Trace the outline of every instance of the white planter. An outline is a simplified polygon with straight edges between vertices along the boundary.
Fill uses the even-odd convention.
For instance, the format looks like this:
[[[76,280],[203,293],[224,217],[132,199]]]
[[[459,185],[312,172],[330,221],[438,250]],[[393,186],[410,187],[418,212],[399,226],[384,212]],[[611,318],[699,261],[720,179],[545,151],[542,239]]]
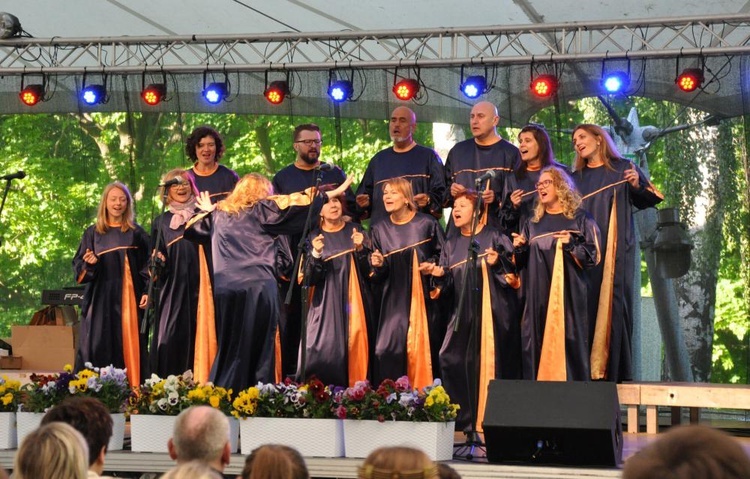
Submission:
[[[16,412],[0,412],[0,449],[16,449],[18,444],[17,439],[16,416]]]
[[[424,422],[390,421],[381,423],[373,420],[344,420],[344,432],[346,457],[355,458],[365,458],[374,450],[380,447],[401,446],[408,446],[423,450],[431,459],[436,461],[451,460],[453,456],[454,434],[455,422]]]
[[[168,449],[167,442],[172,436],[176,416],[167,416],[138,414],[130,416],[131,426],[131,450],[134,452],[144,452],[167,453]]]
[[[113,421],[113,433],[108,444],[108,451],[118,451],[123,449],[123,443],[125,431],[125,424],[126,422],[124,413],[110,413]]]
[[[246,455],[259,446],[265,444],[283,444],[295,448],[305,457],[342,457],[344,453],[344,438],[342,421],[338,419],[307,419],[285,418],[262,418],[254,417],[240,420],[240,434],[241,454]]]
[[[40,425],[45,413],[29,412],[16,412],[17,426],[17,438],[18,436],[17,444],[20,446],[24,438],[31,432],[38,428]]]
[[[230,429],[230,444],[231,452],[235,453],[239,452],[239,443],[240,427],[240,423],[238,419],[234,417],[228,417]]]

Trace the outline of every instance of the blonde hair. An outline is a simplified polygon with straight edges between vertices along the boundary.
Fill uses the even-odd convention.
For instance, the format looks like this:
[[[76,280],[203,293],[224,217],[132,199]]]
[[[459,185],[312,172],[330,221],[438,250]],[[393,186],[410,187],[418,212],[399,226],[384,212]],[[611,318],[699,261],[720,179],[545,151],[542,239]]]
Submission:
[[[382,188],[384,193],[385,187],[389,186],[393,189],[401,194],[405,197],[408,209],[412,211],[416,210],[416,206],[414,202],[414,197],[411,182],[401,177],[397,177],[384,181]]]
[[[551,166],[541,170],[540,177],[547,172],[552,178],[552,185],[555,189],[559,201],[562,207],[564,216],[569,219],[573,219],[582,202],[581,196],[567,173],[557,167]],[[537,223],[545,215],[545,207],[537,196],[533,216],[531,221]]]
[[[273,194],[273,187],[270,181],[262,175],[255,173],[249,173],[242,177],[236,185],[233,191],[223,200],[217,204],[217,209],[228,213],[237,215],[241,212],[252,207],[259,201],[264,199]]]
[[[54,422],[42,426],[27,435],[18,449],[14,462],[14,478],[19,479],[86,479],[88,472],[88,447],[83,436],[70,425],[60,422]]]
[[[163,184],[175,178],[182,176],[186,180],[188,179],[184,177],[187,171],[181,168],[176,168],[169,171],[162,176],[161,180],[162,184]],[[171,203],[168,194],[169,188],[162,186],[160,189],[160,194],[163,200],[167,204]],[[192,187],[191,190],[192,193]]]
[[[192,461],[180,464],[167,471],[160,479],[223,479],[220,474],[205,463],[198,461]]]
[[[95,227],[97,233],[104,234],[109,230],[109,221],[107,209],[107,197],[111,190],[116,188],[122,190],[127,199],[127,204],[122,216],[122,223],[120,229],[124,232],[135,228],[134,212],[133,205],[133,199],[129,190],[125,184],[119,181],[115,181],[105,186],[97,211]]]
[[[358,479],[438,479],[438,471],[434,462],[421,450],[409,447],[399,446],[397,447],[387,447],[379,448],[370,453],[358,470]]]
[[[574,138],[577,131],[581,129],[594,136],[598,141],[598,153],[604,164],[607,169],[614,170],[611,164],[611,160],[622,156],[617,149],[613,139],[603,128],[597,125],[589,124],[578,124],[570,137]],[[574,171],[580,171],[586,164],[586,159],[581,156],[579,151],[576,150],[574,162]]]
[[[246,459],[244,467],[240,476],[243,479],[309,479],[309,474],[304,460],[299,452],[295,449],[286,445],[276,444],[267,444],[254,449]]]

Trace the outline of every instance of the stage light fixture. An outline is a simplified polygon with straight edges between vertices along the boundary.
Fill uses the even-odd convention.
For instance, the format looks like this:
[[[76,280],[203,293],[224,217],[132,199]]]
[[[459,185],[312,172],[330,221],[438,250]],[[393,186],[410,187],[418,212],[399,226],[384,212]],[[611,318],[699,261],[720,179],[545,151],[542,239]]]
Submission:
[[[486,92],[487,88],[487,84],[486,77],[479,75],[467,77],[461,84],[460,88],[462,92],[466,97],[470,99],[474,99]]]
[[[21,36],[23,31],[20,22],[17,17],[13,15],[6,12],[0,12],[0,39],[6,39]]]
[[[19,97],[21,101],[25,104],[29,106],[35,106],[38,102],[43,101],[44,93],[44,86],[41,84],[32,84],[21,88],[23,89],[19,93]]]
[[[608,93],[619,93],[627,90],[629,83],[629,78],[628,74],[622,71],[615,71],[610,73],[609,73],[602,78],[602,85]]]
[[[420,89],[420,85],[418,80],[406,78],[394,83],[392,90],[396,97],[400,100],[407,101],[413,99]]]
[[[701,87],[704,80],[704,74],[702,69],[698,68],[688,68],[678,75],[675,81],[679,89],[685,92],[692,92]]]
[[[217,104],[226,99],[228,95],[228,90],[226,82],[216,82],[208,85],[202,92],[203,96],[209,103],[213,104]]]
[[[552,75],[540,75],[534,78],[533,78],[530,85],[531,91],[535,96],[542,98],[551,97],[557,93],[558,85],[558,79]]]
[[[287,80],[278,80],[272,82],[266,87],[264,91],[264,95],[268,102],[275,105],[281,104],[289,93],[290,91]]]
[[[151,84],[144,88],[141,93],[141,97],[146,104],[152,106],[158,105],[163,100],[166,95],[167,89],[166,84]]]
[[[347,80],[338,80],[331,83],[328,88],[328,94],[331,99],[336,102],[339,103],[350,100],[353,94],[353,86],[351,81]]]
[[[81,98],[83,102],[89,105],[93,105],[107,102],[107,94],[106,87],[102,84],[92,84],[84,86],[81,92]]]

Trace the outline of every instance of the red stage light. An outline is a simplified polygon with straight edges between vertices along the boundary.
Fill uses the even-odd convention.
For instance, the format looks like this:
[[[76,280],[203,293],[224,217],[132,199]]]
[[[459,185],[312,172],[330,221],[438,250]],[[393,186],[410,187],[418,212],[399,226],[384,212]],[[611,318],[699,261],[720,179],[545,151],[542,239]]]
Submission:
[[[147,105],[154,106],[159,104],[163,99],[166,95],[166,84],[151,84],[144,88],[141,93],[141,96],[143,100]]]
[[[22,102],[28,106],[32,106],[36,105],[39,101],[43,101],[44,91],[43,85],[39,84],[32,84],[34,85],[29,85],[22,89],[19,93],[19,97]]]
[[[265,89],[264,94],[265,98],[272,104],[281,104],[284,100],[289,91],[288,83],[285,81],[274,81]]]
[[[675,82],[680,89],[685,92],[691,92],[701,87],[704,80],[704,75],[702,69],[693,68],[695,69],[686,69],[676,78]]]
[[[543,98],[549,97],[553,95],[557,92],[558,84],[557,78],[551,75],[542,75],[532,79],[530,87],[533,94],[538,97]]]
[[[412,79],[404,79],[394,84],[392,90],[396,97],[401,100],[406,101],[411,100],[418,92],[420,88],[419,81]]]

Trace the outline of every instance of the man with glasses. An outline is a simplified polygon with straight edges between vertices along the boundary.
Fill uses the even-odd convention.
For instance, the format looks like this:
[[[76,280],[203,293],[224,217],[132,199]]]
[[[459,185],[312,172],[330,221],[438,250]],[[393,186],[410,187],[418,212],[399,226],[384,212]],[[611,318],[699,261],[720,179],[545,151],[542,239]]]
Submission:
[[[297,125],[293,133],[293,147],[297,155],[294,163],[280,170],[274,177],[272,182],[275,194],[290,194],[303,191],[314,186],[338,186],[345,181],[347,175],[338,167],[326,164],[321,168],[320,154],[322,145],[320,128],[314,123]],[[282,308],[282,315],[280,323],[282,356],[282,376],[294,376],[297,368],[297,360],[300,341],[301,313],[300,287],[294,279],[294,275],[288,274],[292,281],[282,283],[282,298],[286,297],[286,290],[291,284],[294,289],[291,303]],[[280,246],[285,247],[284,243],[288,243],[288,248],[291,252],[291,262],[296,258],[298,246],[302,232],[279,240]],[[345,195],[346,207],[350,216],[355,212],[355,201],[353,192],[350,187]],[[321,177],[320,183],[316,185],[317,175]]]
[[[382,186],[385,181],[399,177],[407,179],[411,184],[414,195],[414,200],[421,212],[431,214],[437,218],[442,217],[442,205],[446,189],[442,161],[434,150],[417,144],[412,137],[416,128],[416,115],[411,109],[402,106],[393,110],[389,124],[389,133],[393,142],[393,146],[380,151],[371,160],[358,187],[356,201],[363,218],[370,217],[372,225],[386,216],[383,200]]]

